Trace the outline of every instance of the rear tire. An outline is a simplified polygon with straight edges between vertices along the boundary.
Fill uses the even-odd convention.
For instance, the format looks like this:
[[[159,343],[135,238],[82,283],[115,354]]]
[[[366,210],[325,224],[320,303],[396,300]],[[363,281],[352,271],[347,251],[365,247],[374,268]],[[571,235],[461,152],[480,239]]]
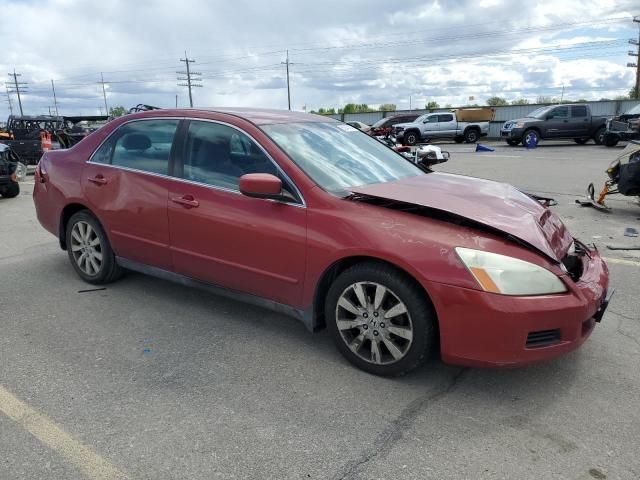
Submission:
[[[604,143],[604,139],[606,130],[604,126],[598,129],[595,133],[593,137],[594,141],[595,141],[596,145],[601,145]]]
[[[20,188],[18,183],[11,183],[11,184],[7,186],[4,190],[0,192],[4,198],[13,198],[19,195],[20,191]]]
[[[410,277],[389,265],[376,262],[367,262],[355,265],[341,273],[332,284],[325,300],[325,313],[326,323],[339,350],[347,360],[359,368],[375,375],[390,376],[401,376],[415,369],[425,361],[433,350],[437,334],[435,313],[426,295]]]
[[[81,210],[73,215],[69,220],[66,227],[66,245],[69,258],[78,275],[85,281],[92,284],[100,285],[110,283],[118,279],[122,274],[122,269],[117,263],[115,256],[104,230],[99,221],[87,210]]]
[[[575,138],[573,139],[576,144],[582,145],[588,142],[589,139],[587,138]]]
[[[474,128],[468,128],[464,133],[464,139],[466,143],[475,143],[479,140],[480,136],[480,134],[478,130]]]
[[[411,146],[416,144],[420,142],[420,133],[414,130],[410,130],[404,134],[404,143],[407,145]]]

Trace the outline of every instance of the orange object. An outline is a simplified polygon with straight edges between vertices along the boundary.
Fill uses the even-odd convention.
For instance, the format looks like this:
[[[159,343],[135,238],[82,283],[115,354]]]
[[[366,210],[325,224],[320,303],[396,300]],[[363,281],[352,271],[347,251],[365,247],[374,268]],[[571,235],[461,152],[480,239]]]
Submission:
[[[41,131],[40,134],[41,146],[42,144],[42,150],[47,151],[52,149],[52,144],[51,135],[49,132],[45,131]]]
[[[599,194],[597,201],[598,204],[604,205],[604,200],[608,192],[608,186],[605,182],[605,184]]]

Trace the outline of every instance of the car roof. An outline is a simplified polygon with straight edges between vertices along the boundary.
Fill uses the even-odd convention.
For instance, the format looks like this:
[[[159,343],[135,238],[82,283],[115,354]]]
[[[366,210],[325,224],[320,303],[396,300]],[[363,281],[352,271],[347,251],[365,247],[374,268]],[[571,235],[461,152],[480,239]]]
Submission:
[[[245,119],[257,125],[284,123],[313,122],[337,122],[337,120],[324,116],[300,112],[285,110],[258,108],[222,107],[213,107],[211,108],[198,108],[193,110],[234,115]]]

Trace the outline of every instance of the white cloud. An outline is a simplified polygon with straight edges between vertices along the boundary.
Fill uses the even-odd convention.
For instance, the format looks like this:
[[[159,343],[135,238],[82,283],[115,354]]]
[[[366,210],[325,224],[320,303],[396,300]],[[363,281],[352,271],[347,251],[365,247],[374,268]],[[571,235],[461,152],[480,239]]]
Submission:
[[[606,2],[590,0],[498,2],[493,0],[435,1],[406,0],[401,4],[374,0],[308,2],[277,0],[271,2],[184,0],[178,4],[159,0],[86,2],[77,0],[3,0],[3,17],[20,21],[4,22],[0,35],[4,55],[0,60],[0,72],[19,71],[32,90],[22,99],[27,113],[44,113],[51,104],[50,79],[55,79],[61,110],[66,113],[96,113],[103,105],[100,72],[106,72],[109,105],[145,103],[172,106],[178,93],[181,105],[186,105],[186,92],[175,80],[185,48],[197,62],[193,68],[203,73],[203,87],[194,91],[196,105],[260,106],[285,108],[287,96],[283,62],[286,48],[290,50],[293,107],[339,106],[347,102],[407,104],[409,95],[451,104],[466,103],[470,94],[480,101],[497,94],[511,99],[559,94],[564,83],[566,97],[598,98],[626,93],[633,83],[633,71],[626,67],[628,45],[619,40],[635,33],[631,21],[614,23],[606,20],[633,13],[634,1]],[[6,102],[0,102],[0,119],[8,113]],[[559,44],[572,48],[563,52],[550,48]],[[564,23],[564,29],[552,27]],[[585,44],[608,41],[613,43]]]

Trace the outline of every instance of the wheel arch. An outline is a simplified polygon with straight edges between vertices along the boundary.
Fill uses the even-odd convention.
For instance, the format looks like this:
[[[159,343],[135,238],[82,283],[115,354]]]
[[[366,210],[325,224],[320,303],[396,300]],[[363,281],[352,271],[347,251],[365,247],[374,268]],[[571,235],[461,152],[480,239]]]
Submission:
[[[439,328],[437,311],[429,293],[411,272],[396,263],[377,257],[369,255],[353,255],[338,259],[323,272],[316,284],[311,309],[313,316],[313,331],[318,331],[326,328],[324,317],[324,305],[326,296],[331,285],[335,279],[343,272],[356,264],[369,262],[383,264],[391,267],[406,277],[419,289],[424,293],[425,297],[431,306],[436,318],[437,339],[439,345]]]
[[[82,210],[88,210],[91,214],[95,216],[95,213],[91,211],[89,207],[81,203],[77,202],[72,203],[68,204],[63,208],[61,212],[60,217],[58,228],[58,235],[60,246],[62,250],[67,250],[66,239],[66,230],[67,224],[70,218],[76,213]]]

